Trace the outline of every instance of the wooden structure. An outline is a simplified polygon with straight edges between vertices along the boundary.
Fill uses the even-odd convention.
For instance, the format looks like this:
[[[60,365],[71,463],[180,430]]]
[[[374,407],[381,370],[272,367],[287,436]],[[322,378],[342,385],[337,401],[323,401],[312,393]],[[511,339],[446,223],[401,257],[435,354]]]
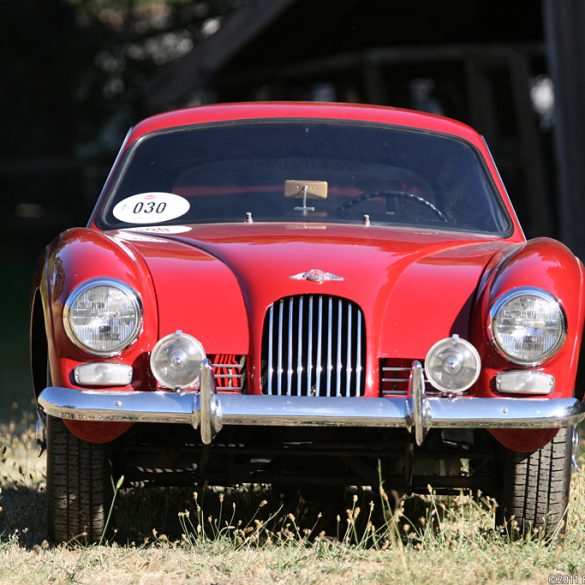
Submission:
[[[407,0],[252,0],[228,19],[219,32],[182,58],[164,67],[145,90],[145,114],[194,103],[268,99],[316,99],[376,103],[434,111],[468,122],[485,135],[529,236],[548,235],[560,237],[585,259],[585,231],[579,229],[585,213],[585,165],[579,161],[585,149],[583,86],[585,82],[585,42],[580,32],[585,24],[585,8],[580,0],[516,0],[513,11],[505,0],[418,0],[414,3]],[[552,117],[552,102],[541,104],[552,75],[557,107]]]
[[[585,38],[583,34],[585,27],[585,4],[580,0],[543,0],[545,9],[544,16],[550,69],[555,85],[555,150],[558,173],[558,196],[560,215],[559,228],[560,236],[583,260],[585,256],[585,160]]]

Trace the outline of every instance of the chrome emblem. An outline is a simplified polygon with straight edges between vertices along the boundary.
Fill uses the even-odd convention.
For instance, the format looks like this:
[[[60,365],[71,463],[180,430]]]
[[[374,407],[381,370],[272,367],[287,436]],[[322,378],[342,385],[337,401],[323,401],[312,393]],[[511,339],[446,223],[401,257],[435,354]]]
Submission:
[[[331,273],[325,272],[319,269],[310,269],[310,270],[293,275],[288,278],[295,280],[305,280],[318,283],[321,283],[325,281],[342,281],[345,279],[343,277]]]

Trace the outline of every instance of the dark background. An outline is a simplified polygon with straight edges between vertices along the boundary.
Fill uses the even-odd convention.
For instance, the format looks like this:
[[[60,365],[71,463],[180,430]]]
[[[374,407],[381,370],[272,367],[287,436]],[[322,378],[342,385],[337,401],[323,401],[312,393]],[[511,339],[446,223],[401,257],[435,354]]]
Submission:
[[[3,275],[0,299],[3,315],[0,340],[0,420],[16,417],[22,410],[31,411],[32,388],[28,363],[28,312],[34,272],[43,249],[61,230],[85,224],[120,145],[129,127],[150,112],[144,105],[145,86],[157,70],[208,36],[241,1],[235,0],[175,1],[171,2],[78,0],[9,0],[2,2],[0,66],[0,111],[2,115],[2,138],[0,146],[0,255]]]
[[[583,258],[585,254],[585,131],[585,3],[579,0],[515,0],[512,13],[509,1],[495,0],[28,0],[2,1],[0,68],[0,111],[3,119],[0,145],[0,240],[3,277],[0,298],[3,315],[0,342],[0,420],[14,416],[14,411],[31,410],[32,391],[28,369],[28,304],[34,269],[44,246],[64,228],[84,224],[128,128],[146,115],[169,109],[212,102],[291,99],[377,103],[441,113],[471,124],[486,136],[528,237],[547,235],[561,239]]]

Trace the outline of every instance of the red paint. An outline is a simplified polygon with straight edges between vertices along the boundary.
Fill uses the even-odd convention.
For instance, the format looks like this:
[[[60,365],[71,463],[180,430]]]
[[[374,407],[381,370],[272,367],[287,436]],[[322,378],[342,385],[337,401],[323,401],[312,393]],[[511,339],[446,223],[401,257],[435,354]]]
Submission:
[[[241,224],[228,226],[194,226],[191,232],[170,237],[207,251],[232,269],[241,288],[250,323],[251,370],[259,375],[250,377],[253,393],[261,393],[259,374],[260,364],[255,361],[261,354],[262,328],[267,308],[278,299],[293,294],[317,293],[335,295],[351,299],[361,307],[365,317],[368,339],[366,396],[379,396],[377,368],[380,357],[424,357],[429,348],[439,339],[457,332],[468,339],[469,334],[465,304],[475,291],[486,261],[505,245],[498,241],[475,241],[468,235],[460,235],[418,232],[401,228],[366,228],[362,226],[283,224]],[[326,267],[327,271],[343,276],[344,280],[318,284],[302,280],[293,282],[290,276],[316,267]],[[459,282],[457,288],[452,285],[454,278]]]
[[[348,119],[416,128],[458,136],[474,145],[492,174],[514,226],[508,239],[465,233],[349,225],[287,223],[200,225],[183,234],[152,235],[140,242],[124,231],[100,233],[93,222],[100,207],[99,201],[88,228],[66,231],[48,249],[39,285],[47,312],[46,319],[53,384],[74,387],[70,373],[76,365],[94,359],[72,344],[64,332],[62,321],[63,304],[73,288],[91,278],[112,277],[125,282],[140,294],[144,308],[144,329],[134,344],[113,360],[134,365],[135,382],[122,390],[157,389],[148,368],[148,355],[158,338],[180,329],[200,339],[209,354],[247,355],[249,392],[260,394],[260,363],[262,328],[267,307],[281,297],[314,292],[345,297],[357,303],[364,313],[367,335],[366,396],[379,396],[379,359],[423,358],[435,341],[455,333],[472,341],[479,351],[484,368],[470,395],[495,396],[494,379],[499,370],[519,367],[505,361],[493,348],[487,338],[488,311],[495,299],[518,286],[542,287],[559,299],[568,319],[568,335],[562,350],[539,369],[555,376],[557,382],[552,397],[572,396],[584,318],[582,265],[566,247],[553,240],[542,238],[526,242],[486,146],[478,134],[465,125],[440,117],[390,108],[333,104],[269,104],[253,103],[201,107],[159,115],[138,124],[129,135],[110,177],[114,177],[126,148],[149,133],[168,128],[222,121],[271,118]],[[550,440],[551,430],[539,431],[494,431],[494,436],[507,447],[518,450],[533,450]],[[81,438],[104,443],[122,434],[130,426],[68,422],[68,427]],[[316,267],[343,276],[345,280],[320,283],[290,280],[290,276]]]

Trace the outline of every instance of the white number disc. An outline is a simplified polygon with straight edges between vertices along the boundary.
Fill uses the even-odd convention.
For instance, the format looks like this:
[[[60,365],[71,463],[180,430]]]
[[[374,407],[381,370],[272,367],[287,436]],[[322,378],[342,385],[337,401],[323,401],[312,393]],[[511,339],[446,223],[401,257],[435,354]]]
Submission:
[[[155,224],[171,220],[182,216],[189,210],[190,206],[189,202],[181,196],[169,193],[159,192],[137,194],[129,197],[117,203],[113,210],[113,214],[115,218],[126,223],[137,224]]]

